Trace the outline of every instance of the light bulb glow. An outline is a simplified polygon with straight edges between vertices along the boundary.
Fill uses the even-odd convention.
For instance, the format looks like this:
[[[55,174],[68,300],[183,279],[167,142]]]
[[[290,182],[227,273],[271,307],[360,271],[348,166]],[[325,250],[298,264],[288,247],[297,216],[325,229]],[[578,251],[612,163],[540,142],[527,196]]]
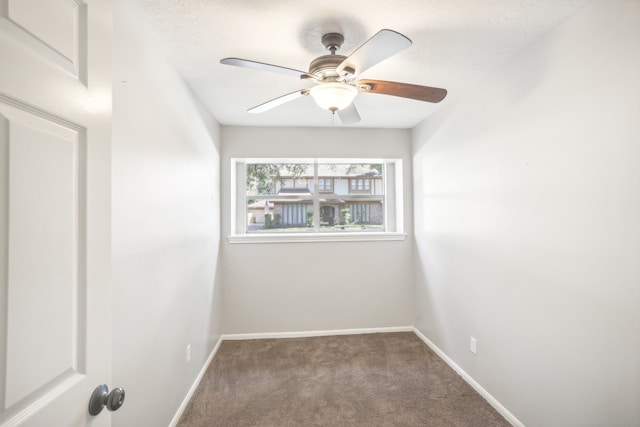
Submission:
[[[310,90],[310,94],[321,108],[328,110],[334,113],[345,108],[351,104],[358,92],[356,87],[344,83],[334,82],[327,83],[322,83],[315,86]]]

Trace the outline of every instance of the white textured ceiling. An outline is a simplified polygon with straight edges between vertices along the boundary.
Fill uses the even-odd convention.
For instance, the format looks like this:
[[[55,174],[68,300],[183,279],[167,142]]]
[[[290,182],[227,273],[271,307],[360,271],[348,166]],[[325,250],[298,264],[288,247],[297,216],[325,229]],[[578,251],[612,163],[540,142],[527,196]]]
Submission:
[[[311,97],[304,97],[261,114],[248,114],[247,109],[282,95],[311,85],[288,75],[222,65],[219,60],[226,57],[237,57],[306,71],[312,59],[328,53],[319,41],[325,32],[339,32],[345,35],[345,42],[339,54],[346,55],[381,29],[386,28],[401,32],[413,41],[412,47],[371,68],[359,77],[441,87],[450,91],[446,99],[437,105],[384,95],[360,93],[355,102],[362,118],[357,127],[386,128],[411,128],[470,87],[493,68],[550,30],[590,0],[346,0],[340,1],[266,0],[125,0],[139,17],[155,32],[170,61],[222,125],[331,127],[331,114],[316,106]],[[342,126],[337,118],[334,126]]]

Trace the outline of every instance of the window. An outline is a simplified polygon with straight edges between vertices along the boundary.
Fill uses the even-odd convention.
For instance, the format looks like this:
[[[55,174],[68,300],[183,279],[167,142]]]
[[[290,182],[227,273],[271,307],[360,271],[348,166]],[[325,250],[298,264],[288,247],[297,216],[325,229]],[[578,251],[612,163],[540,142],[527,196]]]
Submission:
[[[333,187],[332,184],[332,179],[328,178],[319,178],[318,181],[318,191],[331,192]]]
[[[302,203],[298,203],[286,204],[283,203],[281,207],[281,225],[284,227],[299,226],[306,227],[306,221],[307,205]]]
[[[404,240],[402,217],[402,161],[394,159],[296,159],[231,159],[232,181],[232,232],[228,240],[233,243],[278,242],[342,240]]]
[[[370,223],[371,219],[371,205],[367,203],[357,203],[350,205],[350,216],[352,221],[357,224],[366,224]],[[374,210],[375,212],[377,206],[374,205]]]
[[[351,179],[351,187],[350,187],[352,191],[370,191],[371,185],[371,180],[367,178],[358,178],[356,179]]]

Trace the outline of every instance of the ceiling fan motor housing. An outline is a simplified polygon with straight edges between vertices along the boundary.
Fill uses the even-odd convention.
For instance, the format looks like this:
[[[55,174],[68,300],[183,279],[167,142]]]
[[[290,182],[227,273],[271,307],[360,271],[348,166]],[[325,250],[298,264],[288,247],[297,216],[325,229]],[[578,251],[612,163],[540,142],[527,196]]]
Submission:
[[[339,33],[328,33],[322,36],[322,43],[331,54],[318,57],[311,62],[309,68],[309,74],[314,75],[318,80],[318,82],[324,82],[345,81],[345,75],[340,75],[335,69],[348,57],[341,55],[337,55],[336,51],[340,49],[344,41],[344,36]],[[355,70],[348,67],[346,75],[355,73]]]
[[[330,55],[325,55],[314,59],[310,64],[309,69],[309,73],[317,77],[321,81],[333,81],[340,76],[336,71],[337,66],[341,64],[346,58],[345,56],[332,54]]]

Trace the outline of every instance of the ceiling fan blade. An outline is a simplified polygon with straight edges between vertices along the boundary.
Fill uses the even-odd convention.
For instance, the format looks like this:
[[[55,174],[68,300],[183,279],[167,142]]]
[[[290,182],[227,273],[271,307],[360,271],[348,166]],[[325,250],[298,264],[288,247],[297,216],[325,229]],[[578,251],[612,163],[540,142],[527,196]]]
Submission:
[[[359,47],[336,68],[339,75],[352,74],[361,74],[366,70],[388,58],[411,46],[413,42],[405,36],[392,30],[384,29],[377,33]]]
[[[309,89],[303,89],[279,97],[271,100],[247,110],[250,113],[261,113],[286,103],[302,97],[309,94]]]
[[[338,115],[342,124],[347,125],[359,123],[361,120],[359,113],[353,101],[349,106],[345,108],[338,111]]]
[[[437,103],[441,101],[446,97],[447,93],[446,89],[394,82],[377,80],[360,80],[356,84],[362,92],[375,93],[383,94],[413,99],[426,102]]]
[[[220,61],[222,64],[229,65],[246,68],[251,68],[266,71],[276,72],[293,76],[299,78],[303,75],[306,75],[307,73],[303,71],[293,69],[265,63],[237,58],[225,58]]]

